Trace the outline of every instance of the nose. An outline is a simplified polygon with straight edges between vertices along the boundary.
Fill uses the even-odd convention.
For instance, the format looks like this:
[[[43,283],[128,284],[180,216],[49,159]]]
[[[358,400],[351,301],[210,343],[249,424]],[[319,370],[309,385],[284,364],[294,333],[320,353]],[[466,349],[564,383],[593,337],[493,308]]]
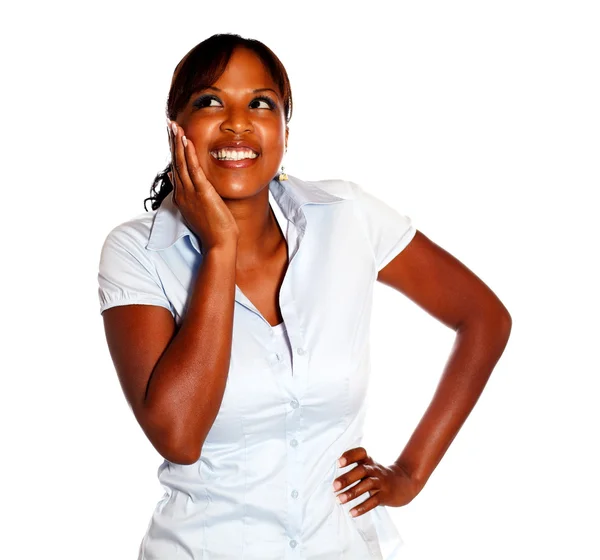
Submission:
[[[245,132],[253,132],[253,125],[248,112],[243,108],[238,108],[230,107],[220,127],[222,131],[231,131],[237,134]]]

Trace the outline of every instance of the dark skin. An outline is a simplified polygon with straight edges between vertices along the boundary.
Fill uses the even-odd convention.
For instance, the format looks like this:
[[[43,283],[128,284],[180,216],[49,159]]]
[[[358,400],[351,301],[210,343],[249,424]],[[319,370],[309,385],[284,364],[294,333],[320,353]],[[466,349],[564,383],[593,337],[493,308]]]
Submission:
[[[217,99],[198,108],[195,94],[179,115],[170,137],[173,159],[177,161],[174,183],[177,203],[185,220],[206,246],[219,248],[237,245],[235,282],[272,326],[283,320],[278,304],[279,291],[288,265],[287,244],[269,205],[268,184],[279,168],[288,139],[282,100],[275,84],[261,62],[252,52],[242,49],[235,51],[226,70],[210,92]],[[419,493],[443,456],[477,401],[508,340],[511,327],[511,316],[498,298],[474,273],[418,230],[412,242],[378,274],[377,280],[407,297],[436,319],[456,332],[456,340],[432,401],[398,459],[387,467],[374,461],[363,447],[347,450],[341,457],[342,465],[357,463],[354,468],[336,479],[340,500],[347,501],[363,496],[363,501],[350,512],[359,516],[379,505],[400,506],[407,504]],[[128,305],[110,308],[103,313],[107,339],[126,398],[141,424],[144,395],[152,370],[175,333],[176,326],[170,312],[161,307],[145,305]],[[223,138],[251,140],[261,147],[260,165],[235,170],[219,168],[211,159],[210,147]],[[255,101],[256,89],[274,99],[275,109]]]

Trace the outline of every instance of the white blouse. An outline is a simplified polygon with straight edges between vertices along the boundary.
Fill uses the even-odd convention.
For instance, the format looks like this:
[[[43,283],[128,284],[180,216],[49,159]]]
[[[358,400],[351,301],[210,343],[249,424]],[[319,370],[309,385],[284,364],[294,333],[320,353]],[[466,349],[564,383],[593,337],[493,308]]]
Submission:
[[[269,186],[269,201],[288,246],[289,263],[278,297],[284,322],[273,328],[236,285],[231,362],[222,404],[196,463],[187,466],[163,460],[157,477],[166,492],[154,510],[140,546],[138,560],[274,560],[291,559],[332,560],[396,559],[403,543],[385,505],[353,518],[348,511],[369,497],[368,492],[343,505],[337,502],[332,481],[356,466],[355,462],[340,469],[336,460],[349,449],[361,446],[370,368],[369,345],[372,293],[378,272],[409,244],[417,231],[410,220],[354,183],[342,180],[306,181],[290,176],[287,181],[272,180]],[[160,305],[169,309],[178,325],[184,316],[201,258],[198,240],[182,219],[170,193],[156,211],[146,212],[112,229],[102,247],[98,277],[101,312],[113,306],[132,304]]]

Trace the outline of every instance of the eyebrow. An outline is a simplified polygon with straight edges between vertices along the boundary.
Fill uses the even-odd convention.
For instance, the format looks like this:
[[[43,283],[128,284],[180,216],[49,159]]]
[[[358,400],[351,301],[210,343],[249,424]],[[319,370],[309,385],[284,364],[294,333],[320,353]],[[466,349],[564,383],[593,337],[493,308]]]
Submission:
[[[271,91],[277,95],[279,95],[278,92],[271,88],[257,88],[259,89],[255,89],[251,92],[256,93],[263,91]],[[210,86],[205,87],[207,88],[201,88],[204,89],[210,89],[218,92],[222,92],[222,90],[216,87]]]

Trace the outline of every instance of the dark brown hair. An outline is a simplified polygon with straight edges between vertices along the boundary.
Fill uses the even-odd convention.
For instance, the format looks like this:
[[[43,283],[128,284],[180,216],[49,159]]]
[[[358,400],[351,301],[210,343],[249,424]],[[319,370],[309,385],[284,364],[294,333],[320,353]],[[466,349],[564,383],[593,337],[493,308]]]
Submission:
[[[214,84],[224,71],[234,50],[241,47],[249,49],[256,53],[278,87],[284,103],[284,112],[286,124],[290,121],[292,114],[292,98],[290,82],[285,68],[279,59],[268,47],[258,40],[244,38],[236,34],[215,34],[197,45],[179,62],[174,72],[166,106],[166,114],[169,119],[175,120],[177,115],[186,105],[194,92]],[[152,210],[156,210],[173,188],[168,176],[173,164],[169,163],[165,169],[157,174],[150,189],[150,196],[144,200],[144,209],[148,200],[152,201]]]

